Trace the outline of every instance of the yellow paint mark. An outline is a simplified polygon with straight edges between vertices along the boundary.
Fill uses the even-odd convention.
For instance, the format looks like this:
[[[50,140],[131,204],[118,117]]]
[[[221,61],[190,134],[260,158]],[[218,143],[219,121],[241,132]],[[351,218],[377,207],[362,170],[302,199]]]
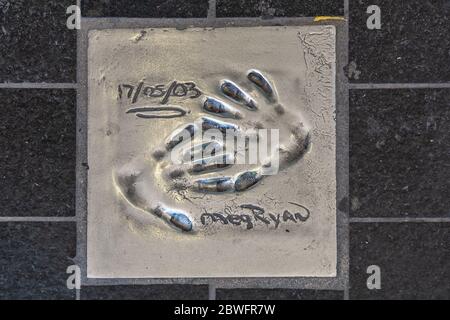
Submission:
[[[329,21],[329,20],[336,21],[345,21],[345,18],[341,16],[317,16],[315,17],[314,18],[314,22]]]

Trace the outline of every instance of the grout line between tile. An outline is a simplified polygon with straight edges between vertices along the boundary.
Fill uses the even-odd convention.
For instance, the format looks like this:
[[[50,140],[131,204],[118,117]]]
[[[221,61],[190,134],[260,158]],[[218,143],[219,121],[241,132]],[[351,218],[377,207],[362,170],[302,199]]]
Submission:
[[[76,30],[76,80],[78,85],[76,95],[76,153],[76,187],[75,194],[76,200],[75,213],[75,217],[77,233],[75,262],[81,269],[81,273],[83,276],[83,272],[87,272],[86,259],[85,260],[86,250],[85,241],[81,238],[85,236],[86,229],[84,223],[84,218],[83,211],[86,210],[86,205],[84,201],[80,201],[79,199],[83,199],[83,194],[85,191],[86,186],[87,174],[85,170],[83,170],[82,163],[86,161],[87,162],[86,152],[82,141],[87,140],[86,125],[87,127],[86,111],[83,106],[86,106],[87,102],[84,98],[83,92],[87,90],[86,85],[82,76],[83,72],[83,68],[87,68],[87,60],[83,60],[83,54],[79,51],[83,49],[82,42],[83,18],[81,18],[80,24],[81,28]],[[80,8],[81,12],[81,1],[77,0],[77,4]]]
[[[0,222],[76,222],[77,217],[73,216],[74,217],[0,217]]]
[[[349,281],[350,273],[350,243],[349,212],[347,209],[345,223],[346,224],[345,229],[347,241],[346,246],[347,253],[346,269],[347,270],[345,279],[344,290],[344,300],[349,300],[350,280]],[[343,64],[348,65],[349,61],[349,9],[349,0],[344,0],[344,15],[345,19],[344,30],[344,37],[346,42],[345,46],[346,52],[345,51],[346,60]],[[348,81],[345,81],[346,86],[345,93],[347,98],[345,102],[346,106],[347,114],[349,113],[349,99],[350,89]],[[347,142],[349,145],[349,139],[348,135],[350,130],[347,128]],[[347,171],[349,175],[348,162],[347,158]],[[347,182],[347,192],[349,192],[348,180]],[[346,120],[349,122],[349,119]]]
[[[23,82],[21,83],[0,83],[0,89],[76,89],[77,87],[77,83],[35,83]]]
[[[211,300],[216,300],[216,285],[211,283],[209,283],[208,288],[208,299]]]
[[[450,217],[441,217],[435,218],[423,217],[413,218],[409,217],[401,218],[397,218],[384,217],[380,218],[350,218],[350,223],[450,223]]]
[[[216,0],[209,0],[209,6],[207,14],[207,19],[210,20],[215,20],[216,18]]]
[[[348,28],[349,18],[349,0],[344,0],[344,16],[347,22],[347,26]]]

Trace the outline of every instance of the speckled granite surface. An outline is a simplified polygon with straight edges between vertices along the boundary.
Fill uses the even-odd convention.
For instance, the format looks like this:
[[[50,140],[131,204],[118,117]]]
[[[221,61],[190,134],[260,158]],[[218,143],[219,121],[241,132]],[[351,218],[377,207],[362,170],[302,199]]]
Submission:
[[[217,17],[259,17],[268,18],[273,16],[278,17],[287,17],[302,16],[306,17],[315,16],[342,16],[344,8],[344,0],[324,0],[308,1],[286,0],[217,0]]]
[[[126,0],[82,0],[82,15],[88,17],[152,17],[163,18],[182,17],[187,18],[202,17],[206,17],[208,6],[208,0],[186,0],[182,1],[176,0],[154,0],[150,1],[146,0],[136,0],[132,1]]]
[[[3,115],[0,119],[0,144],[2,152],[0,156],[0,216],[75,216],[75,156],[76,149],[75,142],[76,92],[72,90],[10,89],[0,89],[0,105]]]
[[[450,223],[426,223],[381,223],[377,224],[363,223],[351,224],[350,253],[350,299],[450,299]],[[381,270],[381,290],[368,290],[366,284],[367,277],[370,276],[366,273],[368,265],[378,265]]]
[[[76,228],[74,223],[56,222],[49,223],[45,222],[1,222],[0,227],[0,299],[75,299],[75,291],[67,289],[66,284],[67,275],[66,270],[68,266],[73,264],[72,258],[76,255]]]
[[[124,286],[95,286],[83,287],[81,291],[81,299],[84,300],[204,300],[208,299],[208,286],[204,285],[143,285],[137,286],[128,285]]]
[[[282,289],[218,289],[216,295],[216,300],[343,300],[344,296],[343,291],[321,290],[304,290]]]
[[[0,53],[0,82],[76,82],[76,33],[66,27],[66,8],[75,2],[70,0],[13,0],[0,0]]]
[[[399,90],[350,90],[350,172],[350,201],[351,217],[450,217],[450,198],[448,194],[450,187],[450,165],[449,161],[450,139],[450,89],[403,89]]]
[[[414,0],[402,1],[380,0],[350,0],[350,10],[349,61],[355,64],[356,71],[351,78],[353,82],[406,82],[450,82],[450,36],[450,25],[449,21],[450,11],[450,2],[446,0]],[[379,5],[381,12],[381,30],[369,30],[366,26],[368,15],[365,11],[369,5]]]

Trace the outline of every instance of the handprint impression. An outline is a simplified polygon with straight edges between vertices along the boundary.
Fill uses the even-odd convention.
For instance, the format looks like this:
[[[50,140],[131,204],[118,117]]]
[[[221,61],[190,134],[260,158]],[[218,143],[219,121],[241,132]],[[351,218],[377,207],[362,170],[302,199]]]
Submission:
[[[194,122],[177,129],[167,138],[163,144],[153,151],[153,157],[158,164],[158,168],[151,168],[145,163],[137,161],[132,164],[125,165],[116,172],[115,181],[123,197],[135,207],[159,217],[176,229],[186,232],[194,232],[195,228],[193,220],[187,212],[172,209],[158,199],[151,199],[152,190],[148,189],[149,170],[156,170],[171,188],[189,189],[201,193],[244,192],[257,185],[265,176],[273,174],[273,167],[275,159],[278,171],[285,169],[291,164],[299,160],[308,150],[311,142],[310,132],[298,114],[294,114],[281,105],[275,88],[269,80],[259,70],[248,70],[247,79],[258,88],[269,108],[261,109],[258,103],[252,96],[230,80],[221,80],[220,91],[229,103],[208,95],[204,100],[202,108],[204,115]],[[272,154],[266,159],[262,159],[259,165],[238,170],[236,174],[218,174],[236,165],[238,159],[246,159],[245,155],[254,143],[258,143],[262,140],[258,129],[280,129],[280,140],[276,146],[271,145]],[[228,148],[229,144],[224,145],[224,141],[229,141],[230,135],[234,138],[244,137],[241,147]],[[213,130],[213,134],[204,134]],[[215,117],[220,117],[225,120],[220,120]]]

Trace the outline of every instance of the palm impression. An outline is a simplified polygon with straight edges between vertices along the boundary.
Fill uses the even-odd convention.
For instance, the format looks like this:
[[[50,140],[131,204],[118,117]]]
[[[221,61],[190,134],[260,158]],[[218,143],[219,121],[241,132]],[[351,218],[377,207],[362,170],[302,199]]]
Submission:
[[[188,194],[208,194],[218,196],[217,201],[225,193],[241,193],[257,187],[262,180],[269,179],[280,170],[284,170],[304,156],[311,144],[310,131],[298,114],[292,112],[281,104],[274,83],[260,71],[253,69],[247,72],[247,77],[241,82],[224,79],[217,86],[221,96],[205,95],[197,110],[192,111],[197,120],[175,128],[172,134],[167,137],[162,137],[160,145],[150,152],[150,156],[138,157],[131,162],[117,169],[115,175],[115,181],[122,195],[128,203],[144,212],[157,217],[178,231],[194,233],[199,230],[196,223],[197,218],[189,211],[178,209],[180,195],[190,202]]]

